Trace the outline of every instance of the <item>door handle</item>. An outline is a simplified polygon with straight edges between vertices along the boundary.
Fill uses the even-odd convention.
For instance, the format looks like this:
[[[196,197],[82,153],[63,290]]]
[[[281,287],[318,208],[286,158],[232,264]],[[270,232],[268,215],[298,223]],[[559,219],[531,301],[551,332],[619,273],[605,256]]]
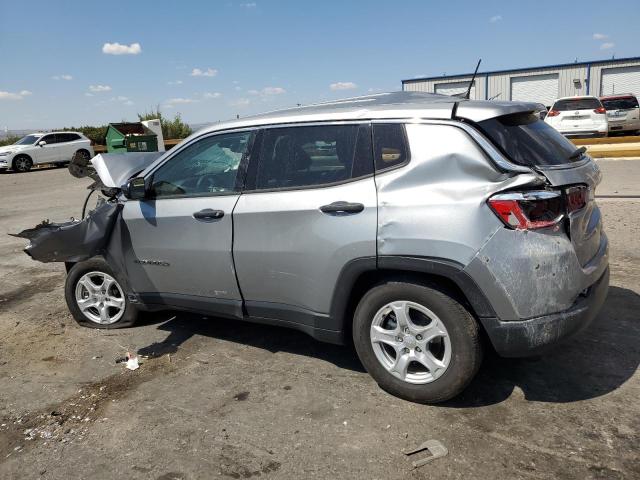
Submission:
[[[327,205],[321,206],[320,209],[323,213],[361,213],[364,209],[364,205],[360,203],[353,203],[341,201],[337,201]]]
[[[219,219],[224,216],[224,211],[220,210],[208,209],[203,209],[203,210],[193,213],[193,217],[198,220],[205,221],[210,221]]]

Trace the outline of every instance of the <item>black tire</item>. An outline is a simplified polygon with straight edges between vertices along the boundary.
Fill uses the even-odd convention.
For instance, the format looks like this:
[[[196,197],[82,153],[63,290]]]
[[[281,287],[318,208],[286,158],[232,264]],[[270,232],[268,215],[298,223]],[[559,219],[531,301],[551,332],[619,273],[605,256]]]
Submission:
[[[112,329],[129,327],[135,324],[139,314],[138,309],[130,303],[122,283],[108,265],[102,258],[97,257],[86,261],[75,264],[68,273],[65,283],[65,300],[72,315],[78,324],[84,327],[106,329]],[[84,275],[92,272],[96,272],[106,274],[113,278],[120,287],[121,295],[124,300],[124,312],[116,322],[105,324],[97,323],[85,315],[78,305],[76,298],[76,287]]]
[[[15,171],[24,173],[32,169],[33,163],[29,156],[22,154],[24,155],[17,155],[13,160],[12,165],[12,169]]]
[[[364,366],[381,388],[393,395],[414,402],[427,404],[445,402],[462,392],[476,374],[481,364],[483,356],[478,324],[470,312],[450,293],[433,285],[428,286],[398,281],[390,281],[374,287],[365,294],[356,308],[353,324],[353,340],[359,357]],[[377,312],[386,305],[396,301],[407,301],[416,303],[428,309],[435,314],[444,325],[449,335],[451,350],[449,365],[439,377],[429,383],[415,384],[397,378],[389,372],[377,358],[370,340],[371,325]]]

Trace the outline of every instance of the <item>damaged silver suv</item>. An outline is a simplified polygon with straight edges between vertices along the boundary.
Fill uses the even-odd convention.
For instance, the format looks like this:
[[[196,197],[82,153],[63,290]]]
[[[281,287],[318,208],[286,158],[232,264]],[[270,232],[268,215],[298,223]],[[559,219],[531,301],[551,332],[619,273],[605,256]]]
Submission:
[[[81,221],[42,225],[20,234],[32,240],[25,252],[40,261],[61,261],[67,263],[66,300],[75,319],[85,327],[114,328],[132,325],[140,311],[182,309],[235,321],[244,320],[296,328],[324,342],[345,343],[351,336],[361,361],[382,388],[404,399],[423,403],[442,402],[460,393],[476,374],[485,348],[492,348],[505,357],[538,353],[588,325],[604,303],[609,283],[608,244],[593,195],[602,175],[591,158],[538,118],[538,104],[473,101],[431,94],[401,92],[315,105],[224,123],[199,131],[165,154],[102,155],[94,158],[96,186],[109,198]]]

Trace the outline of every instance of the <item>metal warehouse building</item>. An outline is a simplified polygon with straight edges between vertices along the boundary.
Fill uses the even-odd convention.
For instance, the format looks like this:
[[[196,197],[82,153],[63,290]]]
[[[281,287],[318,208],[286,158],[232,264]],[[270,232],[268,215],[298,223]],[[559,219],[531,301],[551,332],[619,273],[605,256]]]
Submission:
[[[550,108],[556,98],[577,95],[593,95],[597,96],[624,93],[634,93],[640,96],[640,57],[627,58],[542,66],[538,67],[482,72],[478,73],[471,90],[470,99],[488,99],[539,102]],[[403,91],[419,91],[449,95],[466,92],[473,74],[455,75],[402,80]]]

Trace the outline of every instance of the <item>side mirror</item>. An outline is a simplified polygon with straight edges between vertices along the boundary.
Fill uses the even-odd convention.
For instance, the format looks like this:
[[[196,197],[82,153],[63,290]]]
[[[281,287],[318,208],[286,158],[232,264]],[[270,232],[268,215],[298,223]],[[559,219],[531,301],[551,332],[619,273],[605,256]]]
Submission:
[[[121,187],[121,190],[127,199],[136,200],[141,200],[146,197],[147,191],[145,180],[143,177],[136,177],[129,180],[126,184]]]
[[[38,142],[38,145],[41,147],[45,146],[47,143],[46,141],[42,140]]]

